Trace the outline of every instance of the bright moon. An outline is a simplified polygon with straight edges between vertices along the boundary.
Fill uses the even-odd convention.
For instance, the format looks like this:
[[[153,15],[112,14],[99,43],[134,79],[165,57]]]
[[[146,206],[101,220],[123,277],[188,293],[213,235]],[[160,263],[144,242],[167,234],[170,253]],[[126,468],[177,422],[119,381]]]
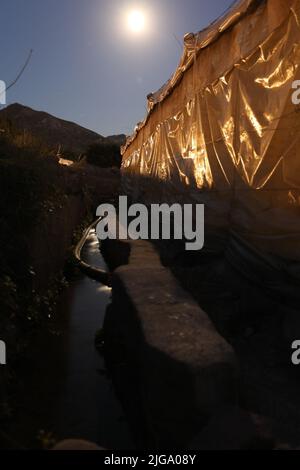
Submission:
[[[145,28],[145,16],[142,11],[136,10],[132,10],[128,15],[127,20],[129,29],[133,32],[136,33],[142,32]]]

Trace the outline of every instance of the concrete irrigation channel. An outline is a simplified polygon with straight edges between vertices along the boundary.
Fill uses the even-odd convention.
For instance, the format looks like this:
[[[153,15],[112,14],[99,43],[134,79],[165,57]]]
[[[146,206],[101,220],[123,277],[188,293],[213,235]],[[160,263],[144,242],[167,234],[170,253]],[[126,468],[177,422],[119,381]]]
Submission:
[[[208,316],[180,285],[169,269],[162,266],[159,256],[152,244],[147,241],[126,241],[107,241],[102,243],[102,251],[107,262],[115,267],[112,277],[112,304],[109,306],[104,325],[106,346],[108,361],[115,385],[126,412],[131,418],[138,447],[148,446],[156,449],[170,448],[186,448],[217,411],[227,406],[236,406],[238,399],[238,366],[234,350],[217,331]]]
[[[106,285],[110,285],[110,274],[107,272],[94,266],[90,265],[83,260],[81,255],[84,245],[85,245],[90,234],[95,228],[101,219],[98,219],[89,226],[84,232],[82,237],[76,246],[74,250],[74,255],[78,268],[85,274],[89,277]]]

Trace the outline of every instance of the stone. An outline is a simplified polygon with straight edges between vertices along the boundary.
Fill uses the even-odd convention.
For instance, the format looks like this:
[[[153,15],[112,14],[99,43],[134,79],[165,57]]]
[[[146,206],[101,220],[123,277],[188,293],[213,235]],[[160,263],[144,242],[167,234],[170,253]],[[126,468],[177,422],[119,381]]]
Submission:
[[[105,450],[96,444],[85,440],[75,439],[68,439],[62,441],[55,445],[55,447],[51,450],[58,451],[94,451]]]
[[[159,256],[152,245],[145,241],[131,241],[128,265],[119,267],[114,273],[112,281],[113,289],[112,316],[107,333],[113,335],[116,327],[118,331],[118,340],[131,358],[139,378],[142,408],[147,421],[146,425],[152,440],[161,447],[181,448],[200,427],[206,423],[218,407],[237,402],[237,380],[238,368],[235,354],[231,346],[219,334],[208,316],[184,289],[178,283],[171,271],[161,265]]]

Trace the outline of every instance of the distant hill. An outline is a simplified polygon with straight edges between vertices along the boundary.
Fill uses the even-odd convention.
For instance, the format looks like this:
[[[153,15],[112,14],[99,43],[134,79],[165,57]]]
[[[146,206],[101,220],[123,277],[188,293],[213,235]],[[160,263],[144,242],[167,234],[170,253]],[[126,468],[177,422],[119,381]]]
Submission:
[[[17,103],[11,105],[0,111],[0,119],[10,120],[13,126],[19,129],[27,131],[35,137],[42,141],[51,148],[56,149],[61,145],[63,152],[81,153],[85,152],[90,145],[96,143],[113,143],[117,145],[122,145],[125,141],[125,135],[115,135],[106,138],[75,123],[64,120],[53,116],[45,112],[37,111]]]
[[[109,143],[118,145],[120,146],[124,144],[126,140],[126,136],[125,134],[121,134],[119,135],[115,135],[109,136],[105,138],[105,143]]]

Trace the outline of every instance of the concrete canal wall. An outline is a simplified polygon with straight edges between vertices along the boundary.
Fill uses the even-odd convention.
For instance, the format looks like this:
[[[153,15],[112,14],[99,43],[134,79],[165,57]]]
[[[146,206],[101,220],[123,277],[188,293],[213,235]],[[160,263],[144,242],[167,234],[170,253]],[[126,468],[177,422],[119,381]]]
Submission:
[[[140,438],[141,444],[159,448],[180,448],[187,445],[216,412],[225,406],[237,404],[237,362],[233,349],[218,333],[208,316],[181,286],[168,269],[162,266],[159,255],[151,243],[144,241],[110,241],[103,244],[103,253],[115,268],[112,278],[113,293],[111,306],[108,312],[105,329],[112,372],[119,393],[128,412],[135,415],[139,420],[136,430],[136,437]]]

